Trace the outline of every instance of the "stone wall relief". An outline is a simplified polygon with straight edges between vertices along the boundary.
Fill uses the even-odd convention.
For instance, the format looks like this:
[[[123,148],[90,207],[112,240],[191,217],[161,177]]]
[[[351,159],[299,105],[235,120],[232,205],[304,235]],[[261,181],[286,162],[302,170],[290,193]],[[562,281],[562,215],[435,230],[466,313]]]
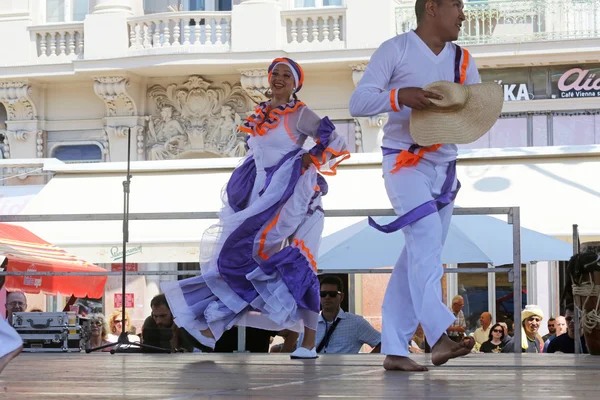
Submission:
[[[185,157],[185,153],[203,153],[207,156],[242,156],[246,153],[245,144],[246,134],[239,133],[237,129],[242,121],[240,114],[245,115],[249,107],[248,97],[240,83],[231,84],[227,82],[217,85],[199,76],[190,76],[188,80],[181,85],[171,84],[167,86],[155,85],[148,90],[148,97],[153,100],[158,115],[148,116],[147,154],[149,159],[161,160]]]
[[[6,110],[7,118],[5,124],[5,128],[2,132],[3,136],[3,158],[39,158],[44,157],[46,141],[46,134],[40,127],[37,109],[34,99],[36,97],[34,88],[30,82],[26,80],[21,80],[17,81],[0,81],[0,101]]]

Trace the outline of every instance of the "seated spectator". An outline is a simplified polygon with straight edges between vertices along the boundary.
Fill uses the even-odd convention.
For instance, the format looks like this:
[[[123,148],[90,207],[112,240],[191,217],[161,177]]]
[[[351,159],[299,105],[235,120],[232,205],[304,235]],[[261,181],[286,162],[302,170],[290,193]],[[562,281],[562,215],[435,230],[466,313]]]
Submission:
[[[473,336],[476,342],[476,344],[480,345],[487,341],[490,336],[490,327],[492,320],[492,315],[488,312],[483,312],[480,317],[480,322],[481,326],[475,330]]]
[[[554,325],[555,329],[554,334],[550,335],[546,340],[544,344],[544,353],[548,352],[549,345],[552,340],[558,336],[567,333],[567,322],[564,316],[560,316],[555,319]]]
[[[88,348],[96,348],[106,344],[111,343],[108,339],[108,334],[109,328],[104,315],[99,313],[95,313],[88,316],[90,323],[90,338],[88,344]],[[111,346],[107,348],[100,350],[106,352],[111,351]]]
[[[27,299],[24,293],[20,291],[16,292],[7,292],[6,297],[6,301],[5,305],[7,318],[7,322],[12,326],[12,314],[18,312],[25,312],[27,308]]]
[[[343,281],[336,276],[331,275],[321,278],[320,294],[322,311],[318,320],[316,339],[316,347],[317,353],[340,354],[346,354],[359,353],[363,345],[367,344],[373,348],[372,353],[379,353],[381,346],[381,334],[361,316],[344,312],[341,308],[341,303],[344,297]],[[302,334],[297,342],[302,344]]]
[[[108,323],[109,327],[109,331],[108,340],[111,342],[117,342],[119,337],[122,332],[122,310],[114,310],[111,314]],[[125,330],[128,334],[128,340],[131,342],[140,342],[140,338],[138,336],[129,334],[131,328],[130,319],[128,312],[126,311],[125,315],[126,317],[125,326]]]
[[[522,337],[521,342],[521,346],[522,352],[529,353],[541,353],[543,350],[543,343],[538,332],[541,322],[543,319],[543,312],[539,306],[535,305],[527,305],[522,313],[521,334]],[[502,349],[503,353],[514,353],[514,336],[506,343]]]
[[[567,333],[564,333],[551,340],[548,346],[547,353],[562,353],[575,354],[575,339],[574,312],[573,305],[568,305],[565,314],[565,319],[567,322]],[[582,334],[581,341],[582,353],[588,353],[588,351],[585,342],[585,338]]]
[[[147,317],[143,324],[141,335],[142,343],[155,347],[176,352],[192,352],[196,348],[201,349],[205,347],[198,343],[185,329],[177,328],[164,294],[160,294],[151,299],[151,316]],[[142,352],[156,352],[156,350],[144,348]]]
[[[480,351],[483,353],[501,353],[504,342],[504,335],[505,337],[504,328],[498,323],[493,325],[489,331],[488,340],[481,344]]]

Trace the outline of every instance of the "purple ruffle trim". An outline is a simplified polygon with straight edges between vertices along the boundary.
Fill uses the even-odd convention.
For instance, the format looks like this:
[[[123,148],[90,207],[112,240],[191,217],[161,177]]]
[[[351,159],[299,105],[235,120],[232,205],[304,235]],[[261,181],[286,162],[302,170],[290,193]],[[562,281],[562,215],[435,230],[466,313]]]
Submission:
[[[227,200],[231,208],[236,212],[243,210],[248,206],[248,202],[250,198],[256,177],[256,167],[254,159],[252,157],[248,157],[243,164],[234,170],[230,178],[226,188]]]
[[[278,271],[283,281],[296,301],[299,307],[318,313],[320,310],[320,302],[319,293],[320,287],[318,279],[316,275],[313,271],[307,258],[295,247],[288,246],[283,249],[271,257],[260,265],[261,270],[267,275],[271,275],[276,271]]]
[[[319,141],[320,142],[310,149],[309,153],[316,157],[321,156],[321,155],[329,145],[331,136],[335,130],[335,126],[327,116],[321,119],[319,126],[317,130]]]

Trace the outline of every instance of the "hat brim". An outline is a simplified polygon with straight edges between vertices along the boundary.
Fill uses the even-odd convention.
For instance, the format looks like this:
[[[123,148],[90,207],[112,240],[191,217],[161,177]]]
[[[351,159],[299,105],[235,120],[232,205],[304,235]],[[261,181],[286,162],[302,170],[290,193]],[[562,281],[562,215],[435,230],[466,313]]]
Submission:
[[[469,98],[464,107],[458,110],[454,111],[427,109],[423,110],[412,110],[410,118],[410,133],[414,141],[421,146],[430,146],[436,144],[465,144],[474,142],[488,132],[498,119],[502,111],[504,95],[502,86],[496,83],[482,83],[478,84],[466,85],[470,93]]]

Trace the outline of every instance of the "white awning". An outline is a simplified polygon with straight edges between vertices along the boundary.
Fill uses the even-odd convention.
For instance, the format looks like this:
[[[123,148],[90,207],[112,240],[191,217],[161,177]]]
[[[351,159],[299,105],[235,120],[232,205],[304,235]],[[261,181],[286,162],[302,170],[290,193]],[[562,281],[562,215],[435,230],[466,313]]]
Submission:
[[[540,155],[533,149],[524,149],[506,156],[508,151],[489,154],[484,158],[465,156],[459,160],[458,175],[463,186],[456,201],[459,207],[497,207],[520,206],[522,226],[551,236],[570,237],[573,224],[578,224],[582,236],[596,236],[600,234],[600,158],[597,153]],[[149,213],[218,211],[221,206],[220,195],[233,169],[239,160],[217,160],[213,159],[132,163],[130,213]],[[64,165],[51,169],[56,175],[27,206],[21,214],[123,213],[123,184],[125,172],[123,162],[89,165]],[[130,221],[130,239],[128,245],[128,262],[198,262],[199,242],[204,230],[216,220],[160,220],[156,221]],[[120,262],[122,248],[122,223],[118,221],[91,221],[87,222],[38,222],[21,224],[45,239],[90,262],[99,263]],[[324,197],[325,209],[367,209],[390,208],[381,173],[381,156],[377,154],[357,154],[339,168],[338,176],[327,178],[330,193]],[[362,218],[327,218],[323,235],[328,235],[357,222]]]
[[[32,199],[41,191],[44,185],[23,185],[19,186],[0,186],[0,215],[17,215],[21,213]]]

